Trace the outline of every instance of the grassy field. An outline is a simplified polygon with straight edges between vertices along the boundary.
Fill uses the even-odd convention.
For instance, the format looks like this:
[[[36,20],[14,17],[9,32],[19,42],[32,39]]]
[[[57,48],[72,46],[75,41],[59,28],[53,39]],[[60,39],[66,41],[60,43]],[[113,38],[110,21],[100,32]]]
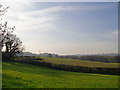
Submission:
[[[88,61],[81,60],[69,59],[58,58],[46,57],[40,57],[44,60],[40,60],[40,62],[46,62],[56,64],[61,64],[68,65],[79,66],[92,67],[101,67],[114,68],[118,68],[119,64],[118,66],[118,63],[106,63],[102,62]]]
[[[3,70],[2,74],[3,82],[2,81],[3,88],[117,88],[118,86],[118,76],[112,75],[92,74],[90,73],[84,73],[70,72],[58,70],[55,70],[43,67],[37,66],[26,64],[14,63],[13,61],[12,63],[8,62],[3,62]]]

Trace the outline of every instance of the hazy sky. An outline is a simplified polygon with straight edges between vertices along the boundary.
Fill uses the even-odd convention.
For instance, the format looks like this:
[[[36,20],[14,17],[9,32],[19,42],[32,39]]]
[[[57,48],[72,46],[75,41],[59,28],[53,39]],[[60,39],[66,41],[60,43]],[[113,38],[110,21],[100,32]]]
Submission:
[[[39,2],[26,2],[20,3],[6,3],[6,5],[10,5],[10,7],[8,11],[3,17],[3,21],[8,21],[10,27],[11,26],[15,25],[17,29],[13,32],[21,39],[26,50],[26,51],[30,51],[35,53],[39,53],[39,49],[42,53],[48,52],[47,53],[68,54],[77,54],[98,53],[106,53],[117,52],[118,50],[118,3],[116,2],[95,2],[83,2],[85,3],[79,2],[68,2],[64,3],[60,2],[43,2],[45,3]]]

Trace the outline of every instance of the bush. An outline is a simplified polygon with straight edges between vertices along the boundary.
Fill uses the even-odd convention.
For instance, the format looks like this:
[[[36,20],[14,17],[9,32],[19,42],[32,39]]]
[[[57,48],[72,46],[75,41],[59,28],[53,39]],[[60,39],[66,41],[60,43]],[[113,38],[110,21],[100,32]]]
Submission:
[[[2,52],[2,60],[5,61],[13,61],[14,59],[14,57],[10,56],[11,55],[5,52]]]

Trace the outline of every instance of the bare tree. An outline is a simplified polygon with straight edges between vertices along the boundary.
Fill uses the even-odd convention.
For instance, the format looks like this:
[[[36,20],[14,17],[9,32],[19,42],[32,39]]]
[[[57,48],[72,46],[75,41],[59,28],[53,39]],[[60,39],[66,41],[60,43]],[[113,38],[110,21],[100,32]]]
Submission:
[[[4,55],[6,60],[8,59],[11,60],[15,58],[13,57],[17,55],[17,54],[22,52],[23,50],[22,43],[20,39],[20,37],[19,39],[16,35],[9,33],[8,32],[5,36],[4,40],[5,46],[5,51],[3,55]],[[3,58],[4,60],[4,57]]]
[[[0,5],[0,61],[2,61],[2,53],[1,53],[3,45],[4,34],[6,33],[6,30],[2,28],[7,25],[6,24],[6,23],[3,24],[1,23],[2,17],[9,7],[3,7],[3,5]]]
[[[4,15],[4,14],[8,9],[10,7],[3,7],[3,5],[0,5],[0,16]]]
[[[5,52],[3,54],[3,59],[6,58],[4,59],[8,59],[12,60],[14,56],[18,53],[22,52],[23,49],[21,39],[20,41],[20,37],[19,39],[15,34],[12,34],[13,30],[14,32],[15,26],[11,27],[8,27],[8,23],[6,22],[4,23],[0,23],[0,52],[1,52],[3,47],[5,47]],[[1,16],[3,16],[8,9],[10,7],[5,7],[4,9],[3,5],[0,5],[0,16]],[[1,18],[0,22],[2,19],[2,17]]]
[[[7,26],[7,22],[3,23],[1,22],[2,18],[2,17],[8,9],[10,7],[3,7],[3,5],[0,5],[0,51],[1,51],[3,46],[3,42],[5,34],[7,34],[7,32],[12,28],[8,28]],[[13,28],[12,29],[13,31]]]

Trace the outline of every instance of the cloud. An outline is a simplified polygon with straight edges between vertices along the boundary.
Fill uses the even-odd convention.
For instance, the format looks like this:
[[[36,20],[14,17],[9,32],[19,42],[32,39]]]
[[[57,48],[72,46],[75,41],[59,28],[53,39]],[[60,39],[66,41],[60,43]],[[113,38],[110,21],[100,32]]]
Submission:
[[[7,18],[3,21],[8,20],[11,25],[15,25],[17,29],[17,31],[21,30],[19,31],[29,30],[27,31],[34,30],[48,30],[48,28],[54,30],[55,26],[53,23],[56,19],[57,20],[58,17],[54,16],[55,15],[51,15],[49,14],[48,16],[44,15],[40,15],[41,11],[39,9],[39,13],[38,11],[36,12],[37,11],[24,12],[24,8],[23,11],[22,13],[22,11],[18,12],[14,12],[13,8],[12,11],[4,17]]]
[[[103,39],[111,40],[116,42],[117,41],[118,43],[118,30],[112,30],[107,33],[102,34],[101,37],[105,38]]]
[[[15,3],[11,4],[11,8],[8,11],[4,17],[9,21],[10,26],[11,26],[15,25],[16,27],[15,33],[20,37],[23,42],[23,45],[25,45],[27,50],[33,51],[38,52],[36,51],[40,48],[43,48],[45,52],[54,51],[54,52],[69,53],[67,52],[73,53],[77,52],[80,53],[79,50],[85,52],[90,52],[88,51],[95,52],[99,52],[100,49],[101,51],[101,52],[105,50],[107,51],[106,47],[109,46],[109,48],[112,47],[113,44],[109,43],[106,42],[106,43],[102,41],[102,42],[96,44],[96,41],[91,41],[95,37],[91,38],[93,34],[90,34],[88,31],[88,34],[81,33],[73,31],[68,33],[68,31],[65,31],[65,27],[62,27],[63,31],[60,31],[60,30],[57,26],[56,22],[58,22],[60,21],[58,20],[63,18],[57,13],[62,13],[69,12],[69,11],[74,13],[74,11],[80,12],[81,11],[94,11],[103,10],[111,7],[114,5],[108,4],[86,4],[72,5],[72,3],[67,5],[61,5],[44,8],[39,8],[37,5],[37,7],[32,3],[28,3],[28,2],[26,3]],[[108,38],[108,39],[116,37],[117,33],[116,30],[115,30],[111,32],[103,35],[100,37]],[[54,33],[51,31],[55,31],[57,30],[59,31],[58,33],[54,32]],[[101,48],[97,49],[99,47]],[[71,27],[70,29],[72,30]],[[83,40],[84,37],[84,42]],[[84,43],[87,42],[89,43]],[[80,37],[80,41],[79,39]],[[111,44],[111,46],[109,45]],[[97,47],[95,48],[93,47]],[[60,32],[62,33],[59,33]],[[51,34],[52,33],[54,34]],[[59,41],[60,40],[62,41]],[[80,43],[77,43],[78,42]]]
[[[31,2],[83,2],[83,0],[43,0],[45,1],[41,0],[0,0],[3,2],[28,2],[26,3]],[[120,0],[84,0],[84,2],[118,2]]]
[[[14,3],[12,2],[7,4],[11,6],[11,7],[10,11],[5,15],[6,19],[6,20],[10,21],[10,23],[14,25],[15,23],[15,26],[21,30],[26,30],[37,29],[41,28],[46,30],[48,28],[56,28],[55,24],[56,20],[62,18],[58,15],[55,15],[55,13],[66,11],[72,11],[79,10],[79,11],[81,10],[86,11],[99,10],[107,8],[109,8],[113,5],[110,4],[106,5],[107,4],[93,5],[88,4],[72,5],[60,5],[47,8],[36,10],[38,9],[33,10],[33,8],[38,8],[32,3],[25,2],[23,3]],[[53,23],[54,21],[54,25]]]
[[[38,16],[36,17],[40,16],[44,16],[52,14],[57,12],[64,11],[72,11],[77,10],[81,11],[79,10],[84,11],[90,11],[97,10],[101,10],[112,7],[114,6],[111,4],[105,5],[107,4],[101,4],[95,5],[91,3],[92,4],[87,4],[73,5],[66,5],[66,6],[64,5],[60,5],[47,8],[33,11],[28,13],[29,15],[34,16]]]
[[[117,36],[118,36],[118,30],[115,30],[111,32],[112,35]]]
[[[112,42],[107,43],[109,42],[93,42],[89,43],[91,42],[87,42],[76,44],[77,43],[72,44],[66,43],[57,44],[57,42],[55,45],[51,43],[46,44],[40,43],[38,41],[34,42],[35,41],[31,42],[25,45],[29,45],[25,48],[31,51],[35,51],[35,53],[38,53],[39,50],[41,50],[41,52],[48,52],[62,54],[84,54],[88,53],[90,54],[94,53],[92,54],[99,53],[105,53],[116,52],[118,51],[118,47],[117,44],[113,44]],[[36,46],[37,47],[30,48],[30,45],[34,46],[35,44]]]

